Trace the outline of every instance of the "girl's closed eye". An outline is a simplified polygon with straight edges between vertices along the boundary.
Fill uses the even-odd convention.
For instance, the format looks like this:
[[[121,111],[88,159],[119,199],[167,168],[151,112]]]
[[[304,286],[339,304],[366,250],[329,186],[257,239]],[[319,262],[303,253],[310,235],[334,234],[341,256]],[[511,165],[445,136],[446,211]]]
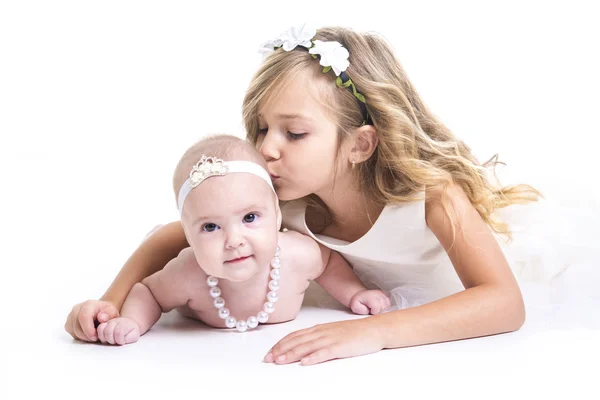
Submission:
[[[205,223],[207,224],[203,224],[201,228],[203,232],[213,232],[221,228],[216,224],[214,223]]]
[[[293,141],[296,140],[302,139],[306,134],[305,132],[301,133],[297,133],[289,131],[287,131],[287,135],[289,139]],[[269,132],[267,127],[263,128],[259,128],[258,131],[258,135],[265,135]]]
[[[303,138],[306,134],[307,133],[295,133],[288,131],[287,133],[291,141],[292,140],[299,140]]]

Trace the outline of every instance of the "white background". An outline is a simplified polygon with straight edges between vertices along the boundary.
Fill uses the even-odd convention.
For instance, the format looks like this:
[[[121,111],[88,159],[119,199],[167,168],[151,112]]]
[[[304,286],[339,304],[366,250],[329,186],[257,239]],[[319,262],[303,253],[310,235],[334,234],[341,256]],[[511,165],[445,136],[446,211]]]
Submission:
[[[221,132],[244,136],[240,107],[247,85],[260,62],[259,45],[292,25],[308,21],[318,26],[335,25],[379,32],[391,42],[408,75],[431,109],[484,160],[496,153],[509,165],[501,171],[506,180],[535,184],[550,199],[593,215],[599,208],[597,153],[600,70],[598,13],[589,2],[406,2],[360,1],[303,1],[293,2],[276,1],[218,2],[207,6],[195,1],[160,2],[154,1],[1,1],[0,8],[0,171],[2,185],[0,239],[2,301],[0,398],[20,398],[26,393],[44,395],[60,392],[67,398],[181,395],[199,397],[208,389],[228,393],[259,390],[277,397],[309,391],[355,395],[381,392],[400,397],[438,393],[488,398],[503,394],[570,393],[579,399],[593,384],[582,362],[597,354],[597,332],[536,319],[516,334],[441,345],[382,352],[368,357],[340,361],[313,368],[264,366],[259,361],[271,344],[293,329],[348,316],[308,309],[292,324],[225,341],[214,332],[188,333],[198,328],[170,315],[161,322],[154,336],[145,336],[134,348],[112,348],[74,343],[62,329],[67,313],[76,302],[99,297],[146,233],[155,225],[177,218],[170,176],[181,152],[203,134]],[[173,326],[183,331],[168,335]]]

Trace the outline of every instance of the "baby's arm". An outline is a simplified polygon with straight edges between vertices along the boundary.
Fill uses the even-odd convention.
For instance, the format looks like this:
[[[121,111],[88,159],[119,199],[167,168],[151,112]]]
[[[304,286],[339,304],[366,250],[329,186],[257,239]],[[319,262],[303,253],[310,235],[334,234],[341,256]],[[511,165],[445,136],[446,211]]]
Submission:
[[[180,221],[176,221],[161,227],[149,236],[130,257],[100,300],[89,300],[75,305],[67,318],[65,329],[73,338],[92,342],[97,340],[96,331],[93,321],[105,322],[119,315],[119,311],[132,287],[143,279],[162,269],[169,261],[177,256],[179,252],[188,246]]]
[[[354,273],[351,267],[343,257],[337,252],[331,250],[321,245],[319,245],[324,263],[321,274],[315,278],[315,281],[341,303],[348,308],[350,308],[350,303],[353,296],[357,293],[366,289],[362,283]]]
[[[347,261],[338,253],[320,244],[311,238],[296,232],[287,232],[295,241],[294,250],[296,266],[306,271],[309,280],[314,280],[343,305],[358,314],[378,314],[391,306],[391,301],[385,293],[379,290],[368,290],[354,273]]]
[[[385,310],[391,306],[391,302],[388,296],[383,292],[379,290],[368,290],[355,274],[352,268],[344,258],[337,252],[333,251],[319,244],[325,265],[324,271],[314,280],[337,300],[356,314],[377,314]]]
[[[140,283],[136,283],[127,297],[123,305],[120,318],[116,318],[102,324],[98,328],[98,336],[101,342],[113,344],[128,344],[136,341],[156,323],[163,312],[168,312],[177,307],[187,304],[195,286],[198,267],[192,251],[188,248],[182,251],[178,257],[172,260],[161,270],[146,278]]]

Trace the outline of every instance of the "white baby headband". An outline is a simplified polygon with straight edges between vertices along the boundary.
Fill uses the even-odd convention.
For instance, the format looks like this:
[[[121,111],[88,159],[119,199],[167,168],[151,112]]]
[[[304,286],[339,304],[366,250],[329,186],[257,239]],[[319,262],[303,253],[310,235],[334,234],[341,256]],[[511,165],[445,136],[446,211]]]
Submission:
[[[189,177],[183,184],[179,191],[178,198],[178,209],[181,216],[185,200],[191,191],[206,179],[215,176],[222,176],[231,173],[249,173],[257,176],[265,180],[272,190],[275,192],[270,176],[264,168],[257,164],[249,161],[227,161],[214,157],[207,156],[203,154],[200,160],[195,164],[190,173]]]

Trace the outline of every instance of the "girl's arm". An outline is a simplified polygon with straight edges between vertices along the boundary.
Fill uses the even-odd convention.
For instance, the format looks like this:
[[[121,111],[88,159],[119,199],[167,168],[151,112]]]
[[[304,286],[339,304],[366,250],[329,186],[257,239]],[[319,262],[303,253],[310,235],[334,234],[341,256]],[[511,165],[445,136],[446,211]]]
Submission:
[[[112,303],[117,309],[121,308],[126,297],[133,286],[147,277],[164,268],[167,263],[176,257],[184,248],[189,247],[182,227],[180,221],[175,221],[159,228],[153,233],[140,245],[126,262],[110,286],[100,300]]]
[[[379,316],[373,323],[378,325],[385,349],[469,338],[502,333],[518,330],[525,321],[525,309],[519,286],[496,240],[491,231],[471,204],[462,189],[457,186],[448,187],[449,211],[452,221],[446,215],[441,204],[441,194],[435,192],[426,205],[426,216],[427,224],[448,253],[450,259],[466,290],[440,300],[415,308]],[[456,231],[455,237],[452,230],[453,225]]]
[[[426,209],[426,222],[446,250],[466,290],[431,303],[412,308],[390,312],[363,319],[330,323],[291,333],[274,346],[265,358],[266,362],[288,363],[301,360],[302,364],[313,364],[336,358],[343,358],[371,353],[386,348],[397,348],[484,336],[517,330],[524,324],[525,310],[519,286],[494,236],[472,205],[460,187],[451,185],[447,191],[450,219],[445,214],[439,193],[429,193]],[[453,225],[456,231],[453,236]]]

